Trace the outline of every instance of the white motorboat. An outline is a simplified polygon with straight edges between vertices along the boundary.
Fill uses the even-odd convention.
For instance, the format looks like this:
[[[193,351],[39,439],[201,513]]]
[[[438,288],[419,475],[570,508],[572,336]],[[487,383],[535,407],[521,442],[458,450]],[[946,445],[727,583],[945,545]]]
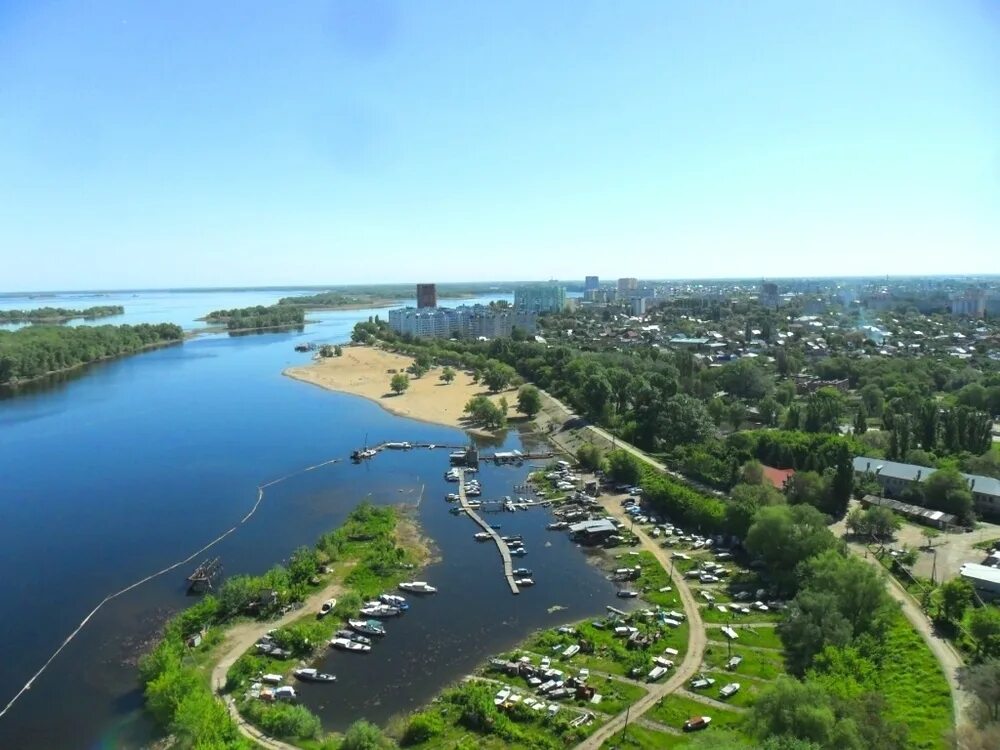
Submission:
[[[407,610],[409,608],[409,604],[404,597],[389,593],[384,593],[379,596],[380,601],[403,611]]]
[[[387,618],[397,616],[401,614],[401,610],[395,607],[379,602],[370,603],[359,610],[360,614],[369,618]]]
[[[535,582],[532,578],[515,578],[515,584],[520,587],[528,587],[533,586]]]
[[[398,585],[401,590],[407,591],[413,593],[430,594],[437,593],[438,589],[423,581],[411,581],[409,582],[402,582]]]
[[[336,605],[337,601],[334,597],[324,602],[320,608],[319,612],[319,616],[323,617],[332,612]]]

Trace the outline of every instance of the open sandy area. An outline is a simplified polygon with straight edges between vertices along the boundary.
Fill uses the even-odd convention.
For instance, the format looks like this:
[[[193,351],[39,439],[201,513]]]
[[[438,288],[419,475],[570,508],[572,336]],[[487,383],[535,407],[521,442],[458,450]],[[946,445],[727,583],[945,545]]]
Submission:
[[[516,412],[516,390],[498,394],[489,394],[484,386],[472,382],[472,376],[458,369],[455,381],[445,385],[439,378],[443,368],[435,367],[419,379],[411,378],[408,390],[397,396],[388,388],[393,372],[404,372],[413,360],[409,357],[366,346],[345,346],[341,357],[321,358],[306,366],[288,368],[283,372],[287,376],[325,388],[368,398],[394,414],[463,429],[473,429],[462,410],[469,399],[477,395],[486,395],[496,402],[502,397],[506,397],[510,405],[509,416]]]

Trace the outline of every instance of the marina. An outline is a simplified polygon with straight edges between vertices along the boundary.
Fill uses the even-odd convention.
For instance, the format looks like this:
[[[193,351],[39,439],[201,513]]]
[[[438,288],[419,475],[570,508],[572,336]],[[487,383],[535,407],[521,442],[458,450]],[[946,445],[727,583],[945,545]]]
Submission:
[[[519,594],[520,590],[513,572],[511,551],[508,545],[492,526],[485,521],[470,505],[466,495],[464,477],[464,470],[458,469],[459,479],[459,501],[462,508],[469,517],[473,519],[494,542],[499,550],[503,565],[504,576],[513,595]]]

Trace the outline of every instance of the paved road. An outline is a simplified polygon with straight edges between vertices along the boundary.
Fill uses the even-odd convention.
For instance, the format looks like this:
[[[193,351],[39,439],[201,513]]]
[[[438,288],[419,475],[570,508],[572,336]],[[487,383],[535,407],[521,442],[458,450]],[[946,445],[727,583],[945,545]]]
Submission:
[[[676,570],[671,574],[675,589],[679,594],[689,623],[689,636],[687,650],[683,660],[667,682],[652,686],[647,694],[633,705],[628,712],[622,712],[600,728],[586,740],[577,746],[578,750],[598,750],[604,742],[624,727],[627,717],[630,721],[638,718],[665,696],[679,689],[691,679],[701,666],[706,645],[706,634],[701,617],[700,610],[680,572]],[[667,552],[641,529],[635,527],[634,532],[639,539],[642,548],[652,553],[665,570],[671,571],[671,561]],[[615,502],[615,498],[606,496],[602,500],[602,505],[608,513],[624,521],[628,520],[619,503]]]

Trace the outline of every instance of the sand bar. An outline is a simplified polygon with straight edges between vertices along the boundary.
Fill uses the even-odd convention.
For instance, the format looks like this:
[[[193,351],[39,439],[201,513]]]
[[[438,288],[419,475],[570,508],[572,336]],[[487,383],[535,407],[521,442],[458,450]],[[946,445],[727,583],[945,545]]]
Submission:
[[[471,429],[463,409],[470,398],[477,395],[488,395],[494,402],[505,396],[510,404],[509,416],[516,411],[516,390],[498,394],[490,394],[482,384],[473,383],[471,375],[456,369],[456,378],[451,384],[444,384],[439,378],[443,368],[435,367],[418,380],[411,377],[409,390],[398,396],[391,392],[389,385],[393,372],[404,372],[413,360],[409,357],[366,346],[345,346],[341,357],[319,358],[309,365],[288,368],[283,373],[289,377],[329,389],[368,398],[394,414],[439,424],[467,429]]]

